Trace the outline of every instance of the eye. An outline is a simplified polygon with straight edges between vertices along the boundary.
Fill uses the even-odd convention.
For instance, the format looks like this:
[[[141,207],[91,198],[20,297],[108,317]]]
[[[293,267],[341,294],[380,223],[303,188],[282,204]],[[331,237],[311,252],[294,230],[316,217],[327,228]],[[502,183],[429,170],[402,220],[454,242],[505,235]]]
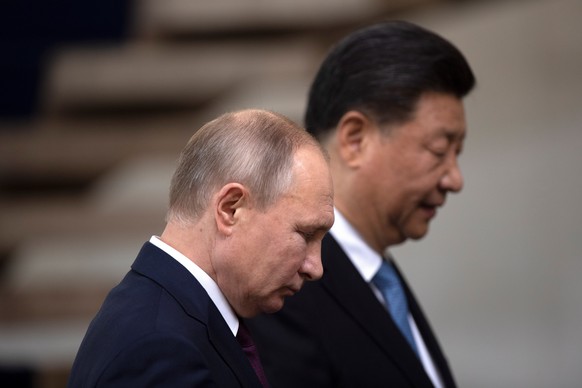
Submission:
[[[298,233],[302,236],[304,240],[309,241],[310,241],[315,237],[315,233],[313,232],[302,231],[298,231]]]
[[[450,143],[446,138],[442,138],[442,137],[429,143],[426,148],[434,155],[439,158],[442,158],[446,156],[450,148]]]
[[[434,148],[430,150],[433,154],[439,158],[443,158],[447,155],[448,151],[447,149],[438,149]]]

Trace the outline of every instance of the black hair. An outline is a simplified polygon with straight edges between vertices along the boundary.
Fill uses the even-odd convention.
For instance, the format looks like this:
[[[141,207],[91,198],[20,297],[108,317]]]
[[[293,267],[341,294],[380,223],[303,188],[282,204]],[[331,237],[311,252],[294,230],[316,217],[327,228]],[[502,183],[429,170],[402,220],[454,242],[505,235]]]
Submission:
[[[305,118],[306,129],[315,136],[321,139],[322,135],[335,127],[342,116],[349,110],[358,110],[370,116],[380,124],[403,123],[411,118],[420,97],[424,92],[437,92],[448,93],[460,98],[466,96],[475,85],[475,78],[467,61],[460,51],[447,40],[428,30],[408,22],[400,21],[392,21],[378,24],[359,30],[347,36],[333,47],[322,64],[311,86]]]

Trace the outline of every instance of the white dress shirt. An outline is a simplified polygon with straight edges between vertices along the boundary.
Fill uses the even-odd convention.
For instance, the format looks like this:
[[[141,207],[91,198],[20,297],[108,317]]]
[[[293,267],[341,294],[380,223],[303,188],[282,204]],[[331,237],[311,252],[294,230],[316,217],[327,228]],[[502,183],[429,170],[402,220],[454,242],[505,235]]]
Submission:
[[[157,236],[152,236],[149,242],[165,252],[181,264],[192,274],[205,290],[223,317],[234,336],[238,333],[239,321],[237,316],[220,289],[214,280],[196,264],[174,248],[165,243]]]
[[[330,232],[356,268],[362,277],[370,286],[372,290],[381,303],[386,304],[381,293],[372,282],[372,279],[381,266],[383,259],[381,255],[376,252],[366,244],[359,234],[337,209],[334,208],[335,220]],[[426,372],[436,388],[442,388],[442,382],[438,372],[422,337],[412,316],[409,311],[408,318],[413,335],[417,346],[421,362]]]

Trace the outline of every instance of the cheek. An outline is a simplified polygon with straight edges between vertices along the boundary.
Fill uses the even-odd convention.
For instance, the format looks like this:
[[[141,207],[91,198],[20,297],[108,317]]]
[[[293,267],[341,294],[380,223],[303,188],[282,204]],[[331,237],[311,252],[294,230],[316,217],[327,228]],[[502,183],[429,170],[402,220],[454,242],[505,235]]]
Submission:
[[[275,254],[272,264],[271,262],[273,274],[278,274],[277,279],[286,282],[290,280],[299,269],[306,255],[306,245],[304,239],[300,237],[290,239],[285,245],[281,245]]]
[[[437,188],[441,174],[441,172],[437,169],[429,171],[410,171],[410,173],[406,179],[401,180],[402,193],[407,196],[410,201],[417,201]]]
[[[261,249],[259,249],[253,254],[254,262],[254,269],[260,269],[261,274],[267,277],[272,274],[275,274],[283,272],[290,266],[290,263],[296,255],[297,249],[294,247],[298,244],[292,242],[292,240],[279,238],[272,233],[266,235],[266,237]]]

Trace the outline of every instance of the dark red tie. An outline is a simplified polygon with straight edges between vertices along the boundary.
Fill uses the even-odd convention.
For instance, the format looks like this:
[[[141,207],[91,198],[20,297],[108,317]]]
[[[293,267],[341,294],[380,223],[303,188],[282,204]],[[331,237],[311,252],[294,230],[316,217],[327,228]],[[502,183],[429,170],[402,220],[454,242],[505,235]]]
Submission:
[[[242,349],[254,370],[261,383],[263,387],[267,388],[269,385],[264,371],[254,342],[247,327],[246,327],[241,319],[239,326],[238,332],[236,337],[242,348]]]

